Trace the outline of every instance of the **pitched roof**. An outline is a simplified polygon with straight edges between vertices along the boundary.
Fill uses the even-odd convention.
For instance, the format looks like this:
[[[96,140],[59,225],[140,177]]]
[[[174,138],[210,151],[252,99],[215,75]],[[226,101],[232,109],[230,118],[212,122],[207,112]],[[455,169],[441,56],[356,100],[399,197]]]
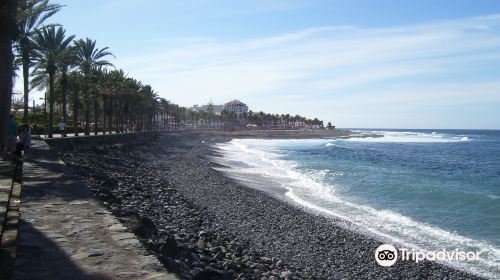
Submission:
[[[224,104],[226,106],[246,106],[246,104],[238,100],[233,100]]]

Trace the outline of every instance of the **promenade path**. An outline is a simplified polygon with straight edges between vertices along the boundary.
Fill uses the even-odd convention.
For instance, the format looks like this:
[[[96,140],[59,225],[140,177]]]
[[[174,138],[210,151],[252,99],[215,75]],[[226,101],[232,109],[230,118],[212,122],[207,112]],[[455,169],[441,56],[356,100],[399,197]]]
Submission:
[[[15,165],[13,162],[0,160],[0,238],[4,230],[4,225],[5,225],[8,206],[11,193],[14,174]]]
[[[72,280],[83,279],[178,279],[177,275],[168,273],[155,256],[149,254],[134,235],[127,230],[94,196],[92,191],[71,175],[71,171],[56,156],[43,140],[33,140],[33,146],[24,162],[17,254],[13,279],[68,279]]]
[[[0,160],[0,279],[8,278],[11,274],[14,261],[16,254],[16,243],[18,222],[20,187],[21,186],[19,180],[21,171],[18,164],[17,166],[15,162]]]

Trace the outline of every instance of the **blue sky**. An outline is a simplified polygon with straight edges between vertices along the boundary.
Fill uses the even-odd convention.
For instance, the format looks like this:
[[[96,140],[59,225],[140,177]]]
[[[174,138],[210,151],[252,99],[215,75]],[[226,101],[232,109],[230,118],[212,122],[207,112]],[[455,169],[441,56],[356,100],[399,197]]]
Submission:
[[[339,127],[422,128],[479,128],[500,129],[500,0],[450,1],[428,0],[410,1],[368,0],[320,1],[274,0],[234,1],[223,0],[179,1],[149,0],[138,1],[119,0],[56,1],[67,6],[51,20],[63,24],[67,32],[82,38],[89,37],[97,40],[100,46],[108,46],[116,56],[113,62],[132,76],[152,86],[161,96],[181,105],[206,104],[210,98],[216,103],[223,103],[232,99],[239,99],[248,104],[253,111],[299,114],[331,121]],[[15,87],[22,89],[19,81]]]

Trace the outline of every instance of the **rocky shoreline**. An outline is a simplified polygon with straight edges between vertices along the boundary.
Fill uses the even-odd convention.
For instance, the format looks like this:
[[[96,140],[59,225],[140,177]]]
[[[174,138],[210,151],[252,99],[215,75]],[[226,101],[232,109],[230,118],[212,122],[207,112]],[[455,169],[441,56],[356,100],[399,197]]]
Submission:
[[[63,160],[94,192],[141,240],[152,251],[168,269],[177,273],[184,279],[381,279],[430,279],[479,279],[475,276],[432,262],[398,262],[390,268],[379,267],[375,262],[372,254],[382,242],[343,227],[343,221],[329,219],[300,209],[258,190],[245,187],[212,168],[215,164],[207,158],[215,153],[211,147],[216,142],[229,140],[226,136],[198,133],[173,133],[157,136],[152,139],[122,139],[99,144],[72,144],[70,139],[49,142]]]

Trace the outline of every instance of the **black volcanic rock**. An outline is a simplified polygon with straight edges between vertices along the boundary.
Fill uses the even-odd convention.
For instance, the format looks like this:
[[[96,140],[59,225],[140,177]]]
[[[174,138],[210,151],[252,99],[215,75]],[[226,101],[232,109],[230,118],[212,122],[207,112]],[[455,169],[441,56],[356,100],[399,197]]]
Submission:
[[[234,279],[234,274],[230,271],[217,270],[212,268],[207,268],[202,271],[195,274],[192,279],[195,280],[229,280]]]
[[[143,216],[145,217],[141,217],[138,223],[134,229],[133,230],[134,234],[143,239],[148,239],[157,236],[158,232],[158,231],[153,221],[147,217]]]

